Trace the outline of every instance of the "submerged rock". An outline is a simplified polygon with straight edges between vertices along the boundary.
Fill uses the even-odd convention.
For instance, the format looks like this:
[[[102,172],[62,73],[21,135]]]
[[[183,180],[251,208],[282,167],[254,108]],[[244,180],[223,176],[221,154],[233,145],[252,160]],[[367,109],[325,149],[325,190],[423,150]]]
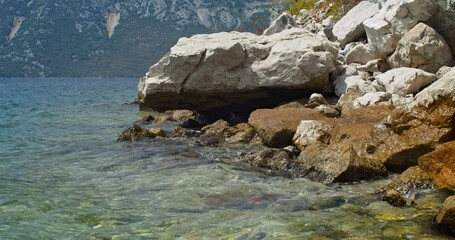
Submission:
[[[141,104],[160,110],[176,109],[205,110],[229,106],[236,104],[247,104],[257,107],[278,103],[285,99],[290,99],[322,89],[326,86],[330,73],[335,70],[335,63],[338,52],[336,45],[324,38],[298,28],[293,28],[268,36],[259,36],[249,33],[241,33],[237,32],[197,35],[190,38],[183,38],[172,48],[170,52],[151,68],[145,77],[140,80],[139,87],[138,99]]]
[[[148,130],[144,128],[143,128],[138,124],[133,124],[132,126],[123,131],[120,135],[117,140],[117,142],[130,141],[136,141],[145,138],[153,138],[156,136],[153,134]]]
[[[289,151],[282,149],[265,148],[255,152],[248,153],[240,157],[239,161],[247,164],[252,167],[257,168],[274,171],[283,174],[289,174],[289,170],[290,170],[293,164],[292,155]]]
[[[381,188],[380,190],[376,191],[380,199],[386,201],[393,206],[400,207],[405,206],[407,203],[405,196],[406,195],[416,190],[421,189],[428,189],[434,187],[434,185],[430,177],[427,173],[417,166],[409,168],[400,175],[398,177],[394,178],[392,182]]]

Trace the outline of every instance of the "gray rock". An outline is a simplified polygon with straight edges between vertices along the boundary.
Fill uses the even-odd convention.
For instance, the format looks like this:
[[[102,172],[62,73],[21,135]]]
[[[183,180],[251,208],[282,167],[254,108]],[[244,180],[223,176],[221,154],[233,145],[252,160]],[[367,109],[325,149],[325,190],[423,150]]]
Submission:
[[[365,35],[365,31],[362,26],[363,21],[371,17],[376,14],[379,10],[379,4],[367,1],[363,1],[356,6],[352,9],[333,26],[333,33],[340,43],[342,47],[349,43],[357,40]]]
[[[342,94],[346,93],[348,89],[353,88],[358,88],[361,92],[365,93],[370,92],[376,92],[376,89],[372,86],[370,82],[364,80],[359,76],[351,76],[343,75],[339,77],[334,81],[335,93],[339,98]]]
[[[270,27],[265,30],[263,34],[266,35],[270,35],[278,33],[283,31],[284,30],[292,28],[297,26],[297,24],[295,20],[291,15],[287,13],[284,13],[282,14],[270,24]]]
[[[346,63],[349,64],[353,63],[366,64],[370,61],[374,59],[374,56],[371,51],[368,45],[369,44],[360,44],[356,46],[350,50],[346,56]]]
[[[423,23],[419,23],[412,29],[404,35],[402,39],[398,43],[397,48],[388,61],[392,68],[405,67],[419,68],[428,72],[435,73],[443,66],[450,66],[453,64],[451,51],[448,45],[440,34],[430,27]]]
[[[197,35],[190,38],[181,38],[170,52],[151,68],[144,78],[140,79],[138,99],[141,104],[157,109],[176,109],[205,110],[227,106],[233,103],[241,103],[252,100],[273,100],[270,95],[272,89],[310,91],[318,91],[326,87],[330,73],[336,70],[335,64],[338,51],[335,44],[322,37],[316,35],[302,29],[293,28],[268,36],[257,36],[253,34],[235,32]]]
[[[381,59],[375,59],[373,60],[372,60],[363,65],[357,67],[357,70],[361,71],[374,73],[379,72],[385,72],[389,70],[390,70],[390,68],[389,64],[385,61]]]
[[[420,0],[409,0],[405,1],[399,0],[388,0],[377,14],[363,22],[363,26],[366,32],[367,38],[375,57],[380,58],[385,57],[394,52],[397,45],[402,36],[420,22],[427,21],[436,12],[437,7],[434,1]]]
[[[381,104],[388,105],[392,104],[388,101],[391,99],[392,95],[391,93],[383,92],[370,92],[354,100],[353,105],[354,109],[355,108],[370,106],[377,105]]]
[[[436,73],[436,75],[438,79],[442,78],[442,77],[453,69],[452,67],[451,67],[444,66],[440,68]]]
[[[377,76],[376,80],[378,84],[384,86],[386,92],[397,94],[404,97],[409,94],[414,94],[416,93],[425,86],[430,84],[436,80],[436,75],[429,73],[419,69],[402,67],[404,68],[399,68],[393,69]]]
[[[447,0],[434,0],[438,5],[438,10],[431,18],[427,23],[445,37],[445,39],[449,45],[452,51],[452,55],[455,55],[455,1]]]

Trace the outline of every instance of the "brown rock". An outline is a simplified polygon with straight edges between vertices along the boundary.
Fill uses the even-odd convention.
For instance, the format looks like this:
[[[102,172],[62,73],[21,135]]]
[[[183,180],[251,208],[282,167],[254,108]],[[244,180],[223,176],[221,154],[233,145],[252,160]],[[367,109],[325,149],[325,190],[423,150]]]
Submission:
[[[299,170],[301,175],[323,183],[340,182],[348,182],[387,176],[387,171],[381,161],[374,159],[368,158],[369,152],[375,151],[375,146],[369,145],[366,140],[370,138],[370,134],[373,128],[375,123],[385,116],[391,110],[382,106],[373,106],[355,109],[351,109],[343,114],[345,115],[338,119],[329,119],[319,120],[321,128],[320,131],[313,130],[305,131],[299,125],[299,132],[296,133],[297,138],[294,138],[295,144],[305,146],[300,148],[301,152],[298,159],[301,169]],[[301,123],[306,123],[309,121],[305,121]]]
[[[154,118],[154,122],[158,124],[166,123],[174,121],[175,120],[171,117],[173,116],[165,115],[159,115],[161,116],[157,116]]]
[[[133,124],[132,126],[123,131],[120,135],[117,140],[117,142],[130,141],[136,141],[145,138],[151,138],[156,137],[146,129],[142,128],[139,124]]]
[[[171,135],[173,137],[197,137],[201,135],[200,132],[201,131],[198,131],[187,129],[179,126],[175,128]]]
[[[444,201],[444,203],[435,219],[436,224],[444,231],[452,235],[453,236],[455,236],[455,196],[451,196]]]
[[[197,118],[198,117],[198,113],[190,110],[175,110],[172,115],[172,118],[176,121],[180,121]]]
[[[256,135],[256,133],[252,127],[249,124],[245,123],[241,123],[237,125],[228,129],[227,131],[228,139],[227,141],[230,143],[251,143],[254,139]]]
[[[222,133],[206,133],[206,134],[202,134],[196,142],[198,145],[203,146],[222,146],[225,142],[226,141]]]
[[[455,191],[455,141],[451,141],[440,146],[434,151],[422,156],[418,160],[419,165],[431,178],[435,184],[438,188],[452,190],[450,191]]]
[[[401,108],[397,109],[381,124],[374,129],[373,136],[373,145],[377,146],[377,150],[372,157],[383,160],[387,168],[392,171],[402,171],[412,166],[417,165],[417,159],[421,156],[431,151],[438,145],[450,139],[452,134],[453,117],[455,113],[455,103],[451,100],[440,100],[434,102],[431,107],[421,106],[414,106],[411,108]]]
[[[166,137],[166,133],[163,129],[159,128],[152,128],[149,130],[151,134],[157,137]]]
[[[262,139],[265,145],[273,147],[284,147],[292,144],[292,138],[296,131],[297,127],[302,120],[315,120],[324,119],[324,116],[315,110],[304,108],[285,108],[281,109],[260,109],[253,112],[250,116],[248,122],[256,131]]]
[[[400,207],[406,205],[406,201],[403,196],[415,190],[420,189],[426,189],[434,187],[431,179],[427,173],[423,171],[420,167],[416,166],[411,167],[395,178],[388,184],[380,189],[376,193],[380,199],[386,201],[393,206]]]
[[[282,149],[265,148],[255,152],[246,154],[241,157],[240,161],[245,163],[252,167],[257,168],[276,171],[284,173],[288,168],[289,169],[292,164],[292,158],[291,153],[287,151]]]
[[[227,121],[223,120],[219,120],[214,123],[206,126],[202,130],[202,138],[210,137],[208,139],[213,139],[215,135],[221,136],[229,143],[248,143],[254,138],[256,134],[253,128],[249,124],[245,123],[241,123],[235,126],[231,127]],[[220,144],[225,142],[220,141]]]
[[[299,98],[301,99],[294,100],[294,101],[283,104],[276,107],[275,108],[275,109],[292,108],[304,108],[304,107],[309,101],[309,99],[307,98]]]
[[[214,123],[206,126],[202,128],[203,135],[204,134],[214,134],[212,133],[223,134],[228,128],[229,130],[230,126],[228,122],[224,120],[219,120]]]
[[[378,159],[382,159],[387,168],[392,171],[402,171],[411,166],[417,165],[417,159],[421,156],[435,149],[438,145],[455,139],[453,127],[455,122],[455,86],[455,69],[449,72],[416,95],[415,99],[411,104],[395,109],[389,117],[381,124],[376,127],[373,133],[373,140],[371,144],[377,146],[377,149],[371,157]]]

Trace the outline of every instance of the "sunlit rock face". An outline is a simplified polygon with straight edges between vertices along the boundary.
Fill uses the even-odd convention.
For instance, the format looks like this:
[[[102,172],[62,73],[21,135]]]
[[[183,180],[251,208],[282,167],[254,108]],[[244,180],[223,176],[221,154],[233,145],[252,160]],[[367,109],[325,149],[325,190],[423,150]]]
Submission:
[[[183,108],[199,110],[205,110],[253,101],[274,101],[278,103],[286,94],[281,97],[270,98],[274,95],[279,96],[280,90],[292,92],[299,91],[301,96],[307,93],[311,93],[322,90],[327,84],[331,72],[335,70],[335,63],[338,52],[335,44],[322,37],[301,29],[293,28],[268,36],[259,36],[249,33],[230,32],[205,35],[197,35],[190,38],[183,38],[173,47],[169,53],[153,66],[139,84],[139,101],[144,105],[157,109],[170,109]]]

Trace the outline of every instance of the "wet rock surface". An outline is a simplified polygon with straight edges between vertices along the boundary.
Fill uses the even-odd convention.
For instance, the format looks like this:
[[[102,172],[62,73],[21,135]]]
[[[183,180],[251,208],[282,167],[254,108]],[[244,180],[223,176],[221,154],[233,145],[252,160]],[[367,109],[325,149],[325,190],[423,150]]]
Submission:
[[[117,142],[130,141],[135,141],[146,138],[153,138],[157,135],[152,134],[148,129],[143,128],[138,124],[133,124],[132,126],[123,131],[120,135],[117,140]]]
[[[453,236],[455,236],[455,196],[454,196],[447,198],[444,202],[438,214],[435,219],[435,222],[440,229],[452,235]]]
[[[400,207],[407,205],[412,205],[412,199],[408,199],[406,196],[412,192],[418,190],[425,189],[429,189],[434,187],[432,180],[428,174],[419,167],[415,166],[416,167],[411,167],[398,176],[394,178],[391,182],[377,191],[376,193],[380,199],[386,201],[393,206]]]

